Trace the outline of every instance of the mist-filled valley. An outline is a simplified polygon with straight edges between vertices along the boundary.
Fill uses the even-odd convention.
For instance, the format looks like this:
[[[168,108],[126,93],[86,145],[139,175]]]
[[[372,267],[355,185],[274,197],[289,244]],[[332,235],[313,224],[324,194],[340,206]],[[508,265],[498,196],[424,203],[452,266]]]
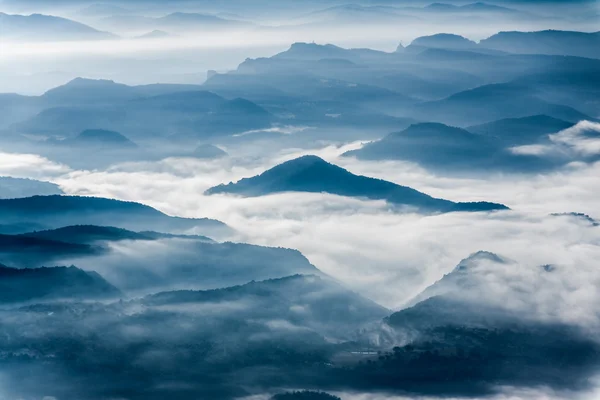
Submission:
[[[375,0],[277,1],[172,1],[0,0],[0,398],[34,400],[171,399],[322,400],[558,399],[595,400],[600,392],[600,268],[600,5],[594,1],[489,0],[484,2]]]

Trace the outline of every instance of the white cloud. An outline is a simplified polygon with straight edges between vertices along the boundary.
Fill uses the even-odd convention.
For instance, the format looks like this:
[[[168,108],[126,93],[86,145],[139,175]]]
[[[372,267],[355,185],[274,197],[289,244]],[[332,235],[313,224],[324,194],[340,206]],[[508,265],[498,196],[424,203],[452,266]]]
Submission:
[[[534,144],[532,145],[526,145],[513,147],[509,149],[513,154],[518,155],[527,155],[540,156],[550,154],[555,150],[551,147],[553,146],[543,145]]]
[[[64,191],[76,194],[91,194],[145,202],[170,214],[192,217],[206,216],[221,219],[239,231],[236,240],[265,245],[298,248],[319,268],[362,293],[388,307],[397,307],[449,271],[463,258],[477,250],[488,250],[510,257],[523,266],[524,279],[528,279],[528,268],[535,270],[543,264],[560,264],[559,274],[565,274],[565,282],[579,289],[563,293],[565,305],[582,306],[572,314],[582,318],[597,296],[597,290],[587,282],[597,282],[596,260],[600,259],[600,230],[591,228],[575,219],[550,217],[549,213],[577,211],[600,217],[597,195],[600,191],[600,164],[574,166],[554,173],[535,176],[499,175],[483,179],[442,177],[433,175],[411,164],[394,162],[364,162],[337,156],[356,144],[345,147],[329,146],[316,151],[288,150],[267,159],[237,159],[233,157],[215,161],[171,158],[155,163],[136,163],[117,166],[105,171],[73,171],[57,179]],[[458,201],[488,200],[508,204],[515,211],[490,214],[474,214],[458,213],[435,216],[393,213],[383,201],[364,201],[325,194],[287,193],[247,199],[225,196],[203,196],[204,189],[257,174],[272,166],[305,153],[315,153],[356,173],[386,179],[421,190],[432,195]],[[560,294],[553,297],[540,290],[540,301],[549,296],[550,304],[560,299]],[[560,308],[558,318],[567,318],[568,310]],[[537,309],[537,299],[529,309]]]
[[[550,136],[551,141],[558,145],[565,147],[578,155],[586,157],[600,154],[600,123],[598,123],[587,121],[582,121],[574,126],[566,129]]]
[[[480,179],[436,176],[412,164],[397,162],[366,162],[338,156],[358,143],[345,146],[328,146],[312,151],[290,149],[266,159],[231,157],[218,160],[200,160],[188,158],[170,158],[156,162],[131,163],[114,166],[105,171],[71,171],[38,156],[22,155],[5,164],[25,174],[56,176],[56,172],[66,172],[54,179],[66,193],[104,196],[146,203],[172,215],[218,218],[238,230],[236,240],[263,245],[298,248],[313,264],[358,291],[388,307],[398,307],[453,268],[464,257],[479,250],[492,251],[515,260],[518,266],[498,277],[500,287],[514,280],[532,283],[530,298],[524,300],[523,310],[547,313],[549,317],[588,324],[596,322],[595,306],[599,301],[597,262],[600,258],[600,230],[573,218],[554,218],[547,214],[561,212],[580,212],[599,217],[600,163],[574,165],[559,171],[537,176],[513,175],[486,176]],[[316,154],[355,173],[385,179],[418,189],[434,196],[459,201],[492,201],[507,204],[514,211],[489,214],[456,213],[434,216],[393,213],[384,201],[367,201],[317,193],[284,193],[248,199],[225,196],[204,196],[203,192],[211,186],[255,175],[274,165],[307,153]],[[532,271],[545,264],[555,264],[560,282],[548,281],[542,286],[533,284],[536,278]],[[547,311],[553,307],[557,310],[554,314]]]
[[[70,169],[68,166],[54,162],[44,157],[34,154],[27,154],[0,152],[0,175],[27,178],[50,178],[67,173]]]

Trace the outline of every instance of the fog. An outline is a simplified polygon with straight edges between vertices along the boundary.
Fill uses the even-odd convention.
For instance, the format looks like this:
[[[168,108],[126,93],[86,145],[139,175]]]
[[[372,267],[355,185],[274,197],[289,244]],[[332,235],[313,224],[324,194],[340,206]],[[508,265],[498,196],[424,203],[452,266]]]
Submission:
[[[0,338],[0,398],[114,399],[210,398],[266,400],[285,390],[322,389],[345,400],[598,399],[600,271],[600,133],[597,73],[600,67],[596,30],[600,10],[595,2],[490,1],[485,3],[410,1],[239,1],[80,1],[0,0],[0,177],[29,178],[54,184],[4,179],[15,190],[0,192],[0,291]],[[23,190],[16,183],[67,195],[100,197],[105,199],[60,196],[8,199]],[[247,178],[241,184],[211,189]]]
[[[107,170],[71,170],[39,157],[13,154],[2,158],[0,173],[47,179],[59,184],[67,194],[90,195],[144,202],[172,215],[191,217],[206,216],[224,221],[237,231],[232,240],[270,246],[279,246],[298,249],[318,268],[386,307],[398,309],[415,295],[453,269],[460,260],[479,250],[491,251],[514,261],[513,268],[504,268],[505,276],[496,276],[490,287],[500,291],[490,298],[494,301],[512,297],[516,300],[511,306],[536,318],[555,319],[588,326],[597,324],[597,286],[600,282],[595,263],[600,256],[600,231],[586,220],[569,216],[550,216],[554,213],[581,212],[593,217],[600,215],[598,201],[600,163],[572,165],[555,172],[537,175],[498,175],[484,179],[437,176],[412,164],[397,162],[366,162],[338,156],[359,143],[341,147],[331,146],[309,150],[287,150],[270,157],[233,157],[209,161],[187,158],[170,158],[155,162],[117,164]],[[428,216],[396,213],[383,201],[366,201],[324,194],[285,193],[253,198],[239,198],[221,195],[206,196],[202,193],[210,187],[257,174],[279,163],[303,154],[316,154],[353,172],[388,180],[415,188],[431,195],[458,201],[493,201],[508,205],[513,210],[493,213],[456,213]],[[156,260],[157,253],[131,249],[143,265],[145,257]],[[553,275],[543,276],[541,265],[556,265]]]

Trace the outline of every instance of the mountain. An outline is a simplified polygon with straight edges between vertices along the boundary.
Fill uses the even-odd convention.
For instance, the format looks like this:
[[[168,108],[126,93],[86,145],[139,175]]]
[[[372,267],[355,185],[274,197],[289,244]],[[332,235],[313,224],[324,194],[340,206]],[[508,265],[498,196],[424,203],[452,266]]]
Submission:
[[[269,389],[264,392],[275,393],[281,391],[281,382],[288,382],[295,387],[305,386],[314,377],[331,377],[327,372],[335,372],[330,359],[344,347],[344,342],[355,337],[354,330],[362,325],[377,321],[390,312],[329,279],[296,275],[210,291],[184,291],[166,292],[127,301],[106,302],[72,301],[37,303],[20,307],[0,308],[0,335],[9,339],[0,341],[0,357],[4,363],[14,362],[21,367],[35,369],[43,367],[52,369],[54,378],[41,388],[26,378],[25,386],[7,387],[8,391],[35,393],[57,388],[53,393],[73,395],[83,390],[98,398],[103,394],[112,396],[130,389],[142,393],[179,398],[220,399],[233,399],[245,392],[248,383]],[[144,382],[118,379],[126,371]],[[172,384],[174,375],[178,384]],[[19,350],[31,356],[23,356]]]
[[[456,203],[446,200],[434,198],[413,189],[382,180],[355,175],[344,169],[329,163],[316,156],[304,156],[276,166],[260,175],[250,178],[246,178],[234,183],[214,187],[206,191],[208,195],[223,193],[235,194],[250,197],[285,192],[298,192],[327,193],[336,195],[369,199],[374,200],[384,200],[393,205],[424,212],[480,211],[499,210],[507,209],[505,205],[484,202],[472,203]]]
[[[25,237],[35,238],[81,244],[89,244],[101,241],[139,240],[151,240],[152,238],[141,233],[134,232],[119,228],[89,225],[74,225],[51,230],[37,231],[20,234]]]
[[[208,242],[212,242],[211,238],[195,235],[178,235],[149,231],[135,232],[124,229],[106,226],[84,225],[73,225],[51,230],[34,231],[22,234],[19,236],[51,240],[56,240],[64,242],[80,244],[92,244],[98,242],[113,242],[125,240],[152,240],[177,238],[199,240]]]
[[[70,81],[65,84],[49,90],[44,93],[42,97],[45,101],[52,102],[54,107],[64,105],[79,105],[93,103],[107,104],[130,99],[135,96],[135,90],[133,87],[115,82],[111,80],[99,79],[100,80],[82,78],[78,77]]]
[[[588,215],[583,213],[571,212],[567,213],[555,213],[551,214],[551,216],[558,217],[567,217],[572,218],[581,222],[583,222],[589,226],[593,227],[597,227],[600,226],[600,222]]]
[[[91,79],[79,77],[70,81],[65,84],[46,91],[40,98],[42,102],[46,103],[47,107],[72,106],[76,106],[81,107],[85,105],[114,105],[114,103],[121,103],[136,100],[144,101],[156,97],[155,101],[160,100],[160,96],[167,96],[164,100],[169,100],[169,96],[175,96],[181,92],[185,93],[199,91],[202,86],[190,84],[149,84],[145,85],[131,86],[116,82],[112,80],[100,79]]]
[[[260,106],[253,102],[242,98],[237,98],[225,101],[216,107],[213,112],[209,112],[194,123],[195,131],[204,133],[202,135],[230,135],[253,130],[269,128],[275,119],[273,115]]]
[[[317,391],[311,391],[305,390],[303,391],[297,391],[281,393],[272,396],[270,400],[342,400],[338,397],[325,392]]]
[[[503,142],[491,137],[472,133],[464,129],[437,123],[414,124],[402,131],[392,133],[379,140],[366,144],[362,148],[344,153],[344,156],[351,156],[365,160],[398,160],[414,162],[426,168],[441,172],[464,172],[478,170],[493,170],[518,171],[522,172],[553,167],[555,161],[531,156],[513,154]]]
[[[508,262],[494,253],[483,251],[479,251],[462,260],[451,272],[445,275],[439,280],[425,289],[418,295],[409,301],[407,305],[409,306],[417,304],[427,299],[439,296],[450,295],[463,291],[467,291],[475,289],[477,285],[477,281],[473,278],[473,270],[477,268],[480,263],[486,263],[492,265],[499,269]]]
[[[167,38],[172,36],[172,35],[165,31],[159,30],[154,30],[152,31],[147,33],[136,37],[138,39],[162,39]]]
[[[100,130],[118,132],[127,132],[127,137],[144,147],[143,142],[152,141],[154,151],[166,151],[160,147],[156,147],[155,139],[169,139],[171,145],[173,137],[187,140],[186,146],[216,136],[226,136],[258,129],[269,128],[278,118],[254,102],[236,96],[232,99],[226,99],[197,85],[160,84],[129,86],[106,80],[94,80],[78,78],[64,85],[47,91],[43,96],[31,98],[31,102],[38,104],[29,117],[10,126],[10,131],[16,135],[26,134],[55,138],[71,138],[86,130]],[[102,162],[102,157],[78,159],[70,154],[42,154],[48,157],[81,168],[99,168],[97,164]],[[7,115],[12,111],[10,105],[6,110]],[[50,152],[48,149],[41,148],[37,151]],[[143,152],[138,152],[137,157],[143,157]],[[2,111],[2,100],[0,96],[0,111]],[[98,161],[89,165],[82,165],[93,161]],[[130,159],[114,161],[132,161]],[[31,144],[40,147],[39,143]]]
[[[193,152],[193,156],[197,158],[204,159],[211,159],[224,157],[228,156],[227,152],[226,152],[218,147],[210,144],[202,144],[197,147]]]
[[[215,241],[209,237],[197,235],[174,234],[152,231],[142,231],[137,233],[143,236],[146,240],[151,239],[149,240],[172,239],[180,239],[195,240],[210,243],[215,243]]]
[[[58,185],[49,182],[18,178],[8,177],[0,177],[0,198],[13,198],[28,197],[38,195],[58,195],[63,194],[63,192]]]
[[[592,58],[600,58],[600,32],[591,33],[554,30],[544,30],[546,31],[528,32],[520,32],[516,31],[508,32],[501,32],[481,41],[480,46],[482,47],[514,53],[527,54],[539,54],[562,55],[574,56]]]
[[[578,329],[559,323],[532,322],[498,308],[488,306],[483,302],[467,302],[441,297],[434,297],[393,314],[385,320],[386,333],[399,341],[392,351],[384,352],[368,365],[359,365],[351,376],[361,385],[377,382],[380,386],[432,394],[453,392],[464,385],[468,385],[470,393],[485,397],[492,386],[516,381],[524,387],[534,387],[541,384],[553,387],[557,390],[578,390],[586,386],[584,375],[588,377],[598,361],[598,345]]]
[[[495,12],[512,14],[516,13],[520,13],[520,11],[515,9],[509,8],[487,3],[481,2],[475,2],[477,3],[467,4],[459,7],[460,10],[474,12],[480,12],[491,13]]]
[[[151,230],[174,232],[195,231],[217,237],[228,234],[229,228],[222,222],[205,218],[200,219],[172,217],[148,206],[137,203],[104,198],[69,196],[36,196],[18,199],[8,199],[0,200],[0,216],[5,224],[23,224],[30,223],[41,224],[49,230],[71,225],[87,225],[112,226],[134,231]]]
[[[538,142],[543,140],[547,140],[549,134],[556,133],[573,126],[573,123],[554,118],[544,115],[535,115],[530,117],[504,119],[484,124],[472,126],[467,128],[468,131],[482,135],[492,137],[512,146],[523,145]]]
[[[477,48],[477,44],[474,42],[464,37],[458,35],[443,33],[435,34],[435,35],[419,37],[412,41],[410,45],[405,49],[408,51],[422,50],[426,48],[430,48],[452,50],[471,50]]]
[[[242,284],[250,281],[277,278],[297,274],[324,275],[297,250],[258,246],[241,243],[218,243],[206,237],[195,235],[179,235],[148,231],[134,232],[113,227],[78,225],[51,230],[30,232],[16,236],[0,235],[0,255],[8,265],[18,267],[38,267],[52,262],[56,264],[83,263],[97,271],[124,290],[139,294],[144,294],[173,289],[207,289]]]
[[[83,131],[73,138],[60,141],[56,141],[56,143],[66,146],[71,146],[99,150],[106,149],[125,150],[137,148],[137,145],[118,132],[100,129],[88,129]]]
[[[325,275],[297,250],[259,246],[242,243],[225,242],[221,243],[186,237],[160,235],[157,239],[164,239],[157,243],[132,242],[121,246],[126,249],[137,249],[137,251],[122,251],[92,260],[86,261],[121,289],[145,294],[174,289],[209,289],[227,287],[254,281],[285,277],[296,274],[324,276]]]
[[[463,129],[438,123],[420,123],[412,125],[400,132],[392,133],[380,140],[366,144],[363,148],[345,153],[347,155],[363,159],[396,159],[420,162],[424,164],[431,164],[437,160],[441,163],[456,162],[463,160],[468,163],[473,161],[473,158],[488,157],[496,150],[495,145],[485,137],[471,133]]]
[[[519,118],[541,114],[575,123],[585,119],[590,120],[592,118],[571,107],[559,104],[550,103],[537,96],[532,86],[516,83],[504,83],[502,84],[491,84],[460,92],[441,100],[422,103],[415,107],[413,116],[417,118],[429,119],[434,118],[438,122],[458,126],[465,126],[482,124],[505,118]]]
[[[78,15],[89,17],[95,17],[115,15],[126,15],[131,13],[132,11],[128,9],[112,4],[102,3],[96,3],[88,6],[78,11]]]
[[[355,328],[364,324],[375,321],[387,315],[388,310],[369,300],[343,287],[330,279],[313,275],[296,275],[282,278],[249,283],[242,285],[207,291],[174,291],[159,293],[142,298],[141,303],[146,306],[157,307],[191,306],[200,307],[204,304],[210,305],[244,303],[248,305],[239,310],[232,308],[229,313],[239,312],[243,318],[259,320],[272,319],[288,321],[292,324],[312,329],[322,334],[337,337],[351,337]]]
[[[175,112],[207,112],[213,110],[227,101],[226,99],[216,94],[209,91],[197,90],[179,90],[172,93],[166,93],[154,96],[145,97],[132,102],[134,107],[142,109],[159,110],[167,110]]]
[[[100,299],[113,298],[120,295],[120,291],[95,272],[87,272],[73,266],[69,267],[62,267],[27,269],[15,269],[0,265],[0,304],[40,301],[71,299]]]
[[[116,36],[107,32],[102,32],[81,23],[60,17],[39,14],[23,15],[13,15],[0,12],[0,25],[2,28],[0,31],[0,38],[7,40],[41,40],[46,41],[59,40],[57,41],[66,40],[72,41],[81,40],[99,40],[116,38]]]
[[[213,15],[197,13],[192,13],[176,12],[156,19],[158,26],[165,27],[176,27],[180,29],[200,29],[218,27],[226,27],[245,26],[250,24],[246,22],[225,19]]]
[[[54,238],[45,238],[31,237],[19,235],[10,235],[0,234],[0,256],[7,265],[18,267],[26,267],[33,266],[35,267],[60,260],[78,257],[90,257],[105,254],[106,250],[101,247],[84,244],[72,243],[64,242]]]
[[[550,321],[522,312],[516,312],[509,307],[521,301],[527,304],[534,295],[527,293],[528,288],[511,271],[524,268],[490,252],[478,252],[463,260],[454,270],[426,289],[403,309],[390,315],[375,331],[365,330],[367,340],[375,340],[392,350],[380,353],[371,362],[354,367],[353,377],[362,385],[376,382],[382,387],[417,391],[421,393],[447,393],[466,384],[472,394],[484,394],[493,386],[507,382],[517,382],[524,387],[533,387],[545,382],[554,388],[571,389],[586,387],[582,374],[588,376],[598,361],[598,345],[582,330],[559,321]],[[551,267],[546,266],[526,273],[538,273],[535,285],[543,286],[554,280]]]
[[[381,5],[367,6],[356,4],[343,4],[312,12],[295,19],[294,23],[319,24],[346,24],[357,23],[386,24],[408,22],[414,21],[419,18],[409,15],[403,15],[402,9],[394,7]]]
[[[277,54],[268,60],[312,60],[314,61],[326,59],[334,59],[354,61],[358,61],[371,58],[377,59],[386,58],[393,58],[393,55],[380,51],[368,49],[345,49],[332,44],[322,44],[302,42],[297,42],[292,44],[288,50]]]
[[[101,24],[111,29],[126,31],[137,30],[135,31],[160,30],[182,34],[193,32],[215,30],[221,29],[252,28],[254,25],[248,22],[231,19],[222,18],[214,15],[198,13],[184,12],[176,12],[160,17],[152,17],[137,15],[117,14],[108,16],[100,21]]]
[[[481,2],[467,4],[459,6],[449,3],[433,3],[423,8],[429,11],[444,12],[457,13],[464,12],[475,13],[479,12],[484,13],[510,13],[508,14],[518,13],[519,11],[509,8]]]

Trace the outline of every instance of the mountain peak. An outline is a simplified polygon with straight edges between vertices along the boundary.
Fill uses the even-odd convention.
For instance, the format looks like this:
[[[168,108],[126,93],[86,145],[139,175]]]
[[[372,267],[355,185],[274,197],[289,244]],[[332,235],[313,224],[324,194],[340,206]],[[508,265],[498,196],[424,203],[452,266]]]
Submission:
[[[407,306],[411,306],[433,297],[449,295],[470,289],[476,284],[473,279],[476,272],[477,267],[483,263],[502,264],[506,264],[508,261],[494,253],[487,251],[479,251],[472,254],[468,257],[460,261],[458,265],[450,272],[444,275],[442,278],[426,288],[407,303]]]
[[[116,85],[117,83],[112,80],[106,79],[94,79],[81,77],[77,77],[69,81],[63,86],[90,86],[95,85],[93,86],[110,85]]]
[[[411,46],[416,47],[442,48],[447,49],[468,49],[478,46],[475,42],[459,35],[447,33],[440,33],[432,35],[419,37],[412,41]]]
[[[505,264],[507,261],[493,252],[485,251],[477,251],[466,258],[460,261],[460,263],[456,266],[455,271],[468,271],[481,262],[490,262],[498,264]]]
[[[480,211],[507,209],[507,207],[499,204],[489,203],[455,203],[447,200],[434,198],[414,189],[383,180],[353,174],[348,170],[328,162],[315,155],[306,155],[278,165],[256,176],[249,178],[245,178],[235,183],[213,187],[206,191],[207,195],[223,193],[227,193],[250,197],[287,192],[324,193],[354,198],[376,200],[383,200],[392,205],[425,212]]]
[[[315,155],[304,155],[297,158],[287,161],[280,165],[281,166],[285,165],[294,166],[304,167],[313,165],[317,164],[326,165],[332,165],[321,158]]]
[[[73,139],[70,141],[74,144],[89,145],[105,145],[125,147],[129,148],[138,147],[126,137],[118,132],[100,129],[89,129],[83,131]]]
[[[316,59],[341,57],[348,51],[332,44],[322,44],[302,42],[297,42],[292,44],[288,50],[278,54],[276,57],[281,58],[311,59]]]

